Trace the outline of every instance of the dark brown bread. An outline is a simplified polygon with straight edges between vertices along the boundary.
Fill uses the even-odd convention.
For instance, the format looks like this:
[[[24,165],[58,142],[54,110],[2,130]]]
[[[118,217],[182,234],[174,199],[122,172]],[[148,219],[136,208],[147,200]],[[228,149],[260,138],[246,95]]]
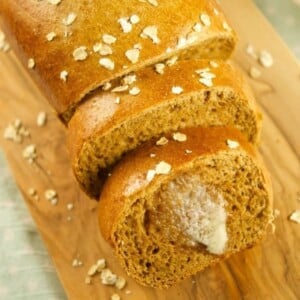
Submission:
[[[0,1],[0,22],[15,51],[26,66],[29,58],[33,58],[36,66],[30,71],[52,105],[65,121],[69,120],[77,104],[90,92],[103,84],[117,77],[176,55],[183,59],[194,57],[227,59],[232,52],[236,41],[235,35],[229,26],[218,4],[212,0],[203,0],[199,1],[189,0],[160,0],[156,7],[145,1],[120,0],[115,6],[111,0],[93,1],[82,1],[64,0],[57,5],[49,4],[50,1],[14,0]],[[97,43],[103,43],[102,37],[105,33],[115,37],[116,41],[110,45],[113,54],[103,56],[93,51],[93,46]],[[88,57],[81,61],[75,61],[72,53],[79,47],[86,47]],[[125,55],[127,50],[135,48],[141,48],[138,61],[133,63]],[[110,70],[100,65],[98,60],[102,57],[111,59],[114,63],[114,69]],[[132,26],[132,30],[126,34],[119,23],[121,17],[125,27]],[[68,72],[66,83],[60,79],[60,73],[64,70]],[[56,35],[52,41],[48,41],[46,36],[53,31]],[[70,13],[75,13],[76,20],[69,18],[69,23],[66,19]],[[145,38],[141,37],[141,33],[148,27]],[[132,20],[125,19],[134,16]],[[200,26],[194,27],[198,22]],[[157,28],[157,38],[155,32]],[[127,24],[131,22],[136,24]]]
[[[180,61],[170,67],[166,66],[163,74],[158,74],[153,67],[147,67],[135,73],[136,81],[130,85],[129,89],[122,93],[112,92],[113,88],[120,85],[120,82],[112,82],[112,87],[110,91],[93,94],[89,100],[79,107],[69,124],[68,137],[68,143],[74,172],[83,189],[91,196],[98,197],[105,170],[117,162],[124,154],[144,142],[154,137],[157,138],[166,133],[187,127],[198,126],[219,126],[230,125],[242,131],[251,143],[257,143],[260,131],[261,117],[250,89],[241,76],[232,66],[222,61],[194,60]],[[198,80],[204,76],[213,76],[211,88],[207,86]],[[133,87],[138,87],[141,91],[135,97],[127,92]],[[173,88],[182,88],[182,93],[177,94],[172,92]],[[120,96],[120,103],[115,102]]]
[[[185,135],[187,140],[182,142],[174,141],[173,136],[168,135],[168,143],[158,147],[155,140],[145,144],[128,155],[115,167],[105,185],[99,203],[99,219],[101,232],[106,240],[113,246],[121,264],[130,276],[143,285],[161,288],[166,288],[238,251],[245,249],[254,245],[265,235],[267,227],[272,221],[272,191],[269,177],[255,150],[236,129],[229,128],[195,128],[180,131],[181,139]],[[160,170],[161,174],[151,174],[151,170]]]

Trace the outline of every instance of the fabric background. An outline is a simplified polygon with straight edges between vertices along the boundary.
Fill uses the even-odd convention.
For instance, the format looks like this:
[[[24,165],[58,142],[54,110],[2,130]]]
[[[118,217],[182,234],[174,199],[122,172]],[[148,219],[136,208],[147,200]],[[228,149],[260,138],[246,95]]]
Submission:
[[[0,149],[0,237],[0,300],[16,300],[20,299],[41,300],[63,300],[67,298],[58,279],[54,268],[32,220],[23,202],[9,170],[3,154]],[[300,0],[255,0],[256,3],[289,46],[299,59],[300,57]]]

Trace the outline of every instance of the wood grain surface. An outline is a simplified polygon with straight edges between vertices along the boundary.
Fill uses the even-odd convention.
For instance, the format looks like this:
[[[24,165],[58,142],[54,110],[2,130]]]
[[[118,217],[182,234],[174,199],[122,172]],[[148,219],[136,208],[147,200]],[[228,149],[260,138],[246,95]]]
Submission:
[[[232,257],[226,261],[205,271],[175,287],[165,291],[141,287],[123,273],[114,257],[111,249],[103,240],[98,230],[96,215],[96,203],[86,198],[79,189],[72,175],[65,145],[65,130],[59,122],[38,90],[19,63],[13,53],[0,53],[0,132],[2,133],[7,124],[16,118],[20,118],[31,133],[31,137],[24,140],[23,144],[15,144],[0,137],[0,143],[5,152],[13,173],[31,213],[54,262],[69,299],[108,299],[115,292],[114,288],[103,286],[97,275],[90,286],[84,282],[88,268],[99,258],[106,258],[109,266],[114,272],[127,278],[127,287],[119,293],[123,299],[139,300],[210,299],[300,299],[300,225],[290,222],[288,215],[300,206],[300,69],[298,63],[258,11],[250,0],[222,0],[222,5],[241,38],[234,59],[238,66],[247,73],[251,65],[260,68],[256,62],[244,52],[248,42],[258,49],[266,49],[271,52],[275,60],[274,66],[269,69],[262,69],[262,77],[255,80],[248,78],[265,115],[262,143],[260,149],[272,176],[275,199],[275,208],[279,209],[281,215],[275,220],[276,230],[274,236],[270,233],[262,244]],[[21,153],[25,146],[32,143],[37,145],[37,161],[30,166],[22,157]],[[47,188],[53,188],[59,192],[59,203],[53,207],[42,195]],[[43,128],[36,127],[36,117],[39,111],[48,111],[48,124]],[[27,195],[27,189],[36,188],[41,198],[38,202]],[[83,267],[72,268],[72,260],[77,257],[83,262]],[[74,203],[74,209],[70,211],[66,208],[68,203]],[[126,295],[125,290],[130,290],[131,294]]]

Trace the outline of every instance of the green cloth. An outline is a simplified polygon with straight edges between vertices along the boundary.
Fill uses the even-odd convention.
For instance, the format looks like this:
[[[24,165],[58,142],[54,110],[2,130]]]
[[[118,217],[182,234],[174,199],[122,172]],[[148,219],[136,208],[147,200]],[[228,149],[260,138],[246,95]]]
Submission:
[[[300,0],[255,0],[255,2],[265,15],[269,21],[287,44],[300,60]]]
[[[3,300],[35,300],[57,300],[66,299],[64,291],[57,277],[56,272],[51,261],[25,205],[8,169],[3,153],[0,152],[0,237],[0,299]]]
[[[3,154],[0,151],[0,237],[0,300],[16,300],[20,299],[41,300],[61,300],[66,299],[63,289],[56,275],[55,270],[29,214],[21,198],[21,196],[12,178]],[[255,1],[269,19],[273,25],[297,56],[300,58],[300,0],[257,0]]]

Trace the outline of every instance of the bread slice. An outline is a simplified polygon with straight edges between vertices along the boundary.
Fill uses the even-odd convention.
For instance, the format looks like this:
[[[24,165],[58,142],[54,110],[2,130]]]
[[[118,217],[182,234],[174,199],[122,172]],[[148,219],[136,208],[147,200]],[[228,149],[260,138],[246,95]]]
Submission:
[[[234,253],[253,246],[265,235],[267,227],[272,221],[272,192],[269,178],[254,149],[236,129],[219,127],[207,129],[199,128],[187,129],[168,137],[168,143],[162,146],[157,146],[154,141],[147,143],[124,158],[115,168],[104,186],[99,205],[99,219],[101,231],[105,239],[111,243],[121,264],[128,274],[142,285],[158,288],[167,288],[184,279],[225,258]]]
[[[164,65],[163,74],[158,74],[156,67],[149,67],[125,77],[120,81],[112,82],[111,90],[100,93],[96,93],[87,101],[80,106],[69,123],[68,142],[74,172],[83,189],[92,197],[98,197],[106,170],[117,162],[123,154],[135,148],[142,143],[152,138],[158,138],[167,132],[174,131],[188,127],[199,126],[205,127],[231,125],[242,131],[251,143],[257,143],[261,125],[261,116],[257,108],[252,93],[240,74],[230,65],[222,61],[194,60],[180,61],[171,66]],[[129,86],[124,92],[112,92],[117,88],[124,87]],[[136,95],[131,95],[132,91],[141,91]]]
[[[158,62],[176,55],[181,59],[196,57],[201,58],[216,58],[225,59],[229,57],[236,45],[236,36],[226,20],[218,4],[213,0],[160,0],[156,6],[147,1],[121,0],[114,6],[111,0],[91,1],[82,1],[64,0],[56,6],[49,1],[15,0],[1,0],[0,5],[0,21],[14,50],[27,68],[28,59],[33,58],[36,64],[30,71],[47,98],[65,122],[69,120],[79,102],[83,100],[87,94],[109,81],[130,72]],[[67,72],[68,76],[60,76],[62,71]]]

